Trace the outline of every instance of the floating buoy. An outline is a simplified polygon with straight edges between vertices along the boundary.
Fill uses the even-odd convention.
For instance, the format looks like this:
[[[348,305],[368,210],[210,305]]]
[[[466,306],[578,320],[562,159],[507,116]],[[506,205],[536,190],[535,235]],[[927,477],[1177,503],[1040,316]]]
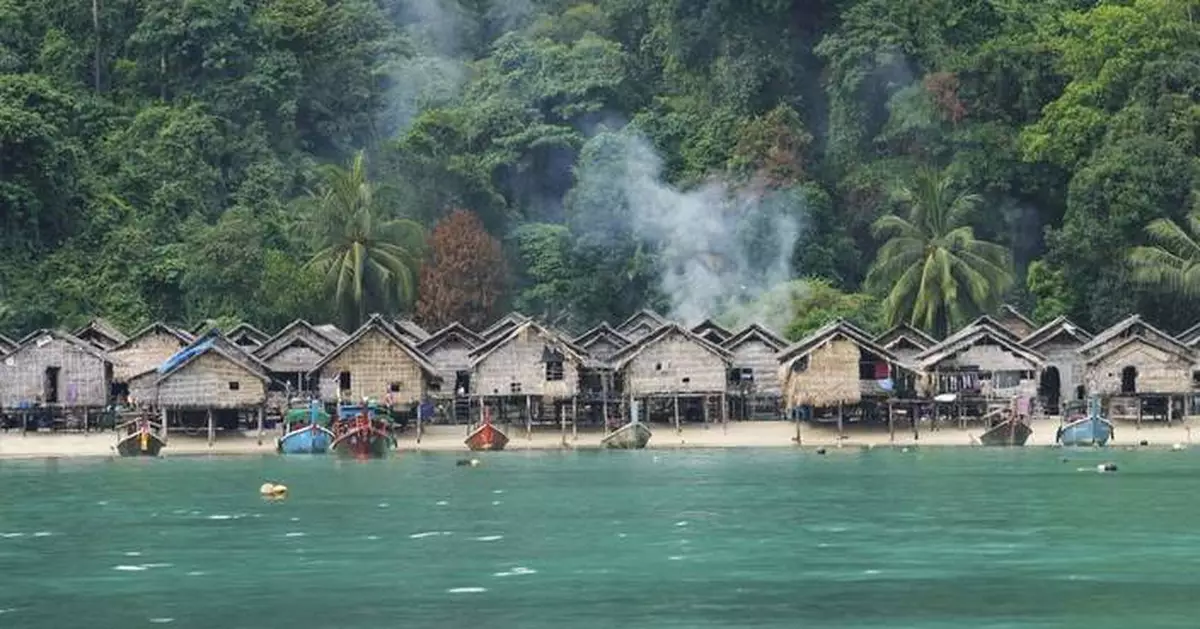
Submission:
[[[288,490],[287,486],[282,484],[277,484],[268,482],[263,484],[260,488],[260,494],[264,496],[273,497],[280,497],[286,494]]]
[[[1119,469],[1115,463],[1107,462],[1097,466],[1097,471],[1102,473],[1109,472],[1115,472]]]

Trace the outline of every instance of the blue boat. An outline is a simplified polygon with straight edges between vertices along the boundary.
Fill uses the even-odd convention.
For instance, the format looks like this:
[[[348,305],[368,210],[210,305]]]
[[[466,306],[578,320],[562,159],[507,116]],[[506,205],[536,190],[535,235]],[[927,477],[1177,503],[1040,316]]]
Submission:
[[[1113,437],[1113,424],[1102,416],[1098,397],[1094,397],[1089,400],[1087,415],[1073,419],[1059,427],[1055,441],[1065,446],[1105,446]]]
[[[319,401],[311,400],[306,409],[295,408],[289,410],[285,416],[285,434],[278,439],[277,448],[281,454],[321,454],[328,451],[334,439],[334,433],[321,423],[328,423],[329,417],[322,408]]]

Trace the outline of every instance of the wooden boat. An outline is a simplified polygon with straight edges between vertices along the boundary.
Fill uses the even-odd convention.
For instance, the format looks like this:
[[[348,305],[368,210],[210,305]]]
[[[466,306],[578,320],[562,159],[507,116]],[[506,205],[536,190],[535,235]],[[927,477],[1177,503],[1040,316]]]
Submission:
[[[641,449],[645,448],[652,435],[651,430],[643,423],[636,421],[626,424],[602,439],[601,443],[608,449]]]
[[[166,443],[160,435],[161,426],[145,419],[140,419],[127,422],[117,427],[119,432],[123,428],[127,432],[117,441],[116,448],[120,456],[127,457],[147,456],[152,457],[158,456]]]
[[[1076,416],[1069,418],[1067,422],[1060,426],[1056,434],[1056,442],[1066,446],[1104,446],[1112,439],[1114,431],[1112,423],[1102,416],[1098,397],[1094,397],[1089,400],[1087,416]]]
[[[981,444],[987,446],[1024,446],[1032,433],[1031,427],[1019,417],[1012,417],[998,422],[982,434],[979,438]]]
[[[464,442],[471,451],[498,451],[503,450],[509,441],[509,437],[491,422],[491,413],[485,408],[484,415],[484,420],[469,433]]]
[[[329,415],[321,409],[319,401],[312,399],[305,408],[291,408],[285,414],[285,433],[277,440],[277,451],[283,454],[321,454],[327,452],[335,438],[334,432],[325,426],[329,421]]]
[[[375,406],[370,403],[360,405],[340,405],[338,419],[334,425],[334,438],[329,447],[331,451],[340,455],[357,458],[384,458],[397,446],[397,442],[391,431],[390,421],[384,417],[380,417]]]

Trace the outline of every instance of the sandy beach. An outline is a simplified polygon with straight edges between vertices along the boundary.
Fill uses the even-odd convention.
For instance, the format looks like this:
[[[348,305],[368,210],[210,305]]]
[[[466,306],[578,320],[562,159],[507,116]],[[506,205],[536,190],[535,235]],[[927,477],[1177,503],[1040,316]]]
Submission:
[[[648,447],[652,449],[796,447],[797,425],[791,422],[765,421],[683,426],[678,432],[671,425],[651,424],[654,434]],[[814,448],[911,446],[966,447],[978,445],[979,427],[946,427],[930,430],[923,426],[918,436],[909,429],[899,429],[891,436],[885,427],[849,426],[840,440],[834,426],[801,423],[799,430],[801,446]],[[26,458],[92,456],[114,456],[117,436],[113,432],[60,434],[0,432],[0,458]],[[277,431],[267,431],[259,438],[255,432],[220,434],[211,447],[204,436],[171,435],[163,456],[274,454]],[[599,448],[603,433],[598,430],[565,431],[538,427],[528,435],[523,425],[505,426],[510,437],[509,450],[542,450],[568,448]],[[1117,423],[1111,445],[1115,447],[1137,446],[1144,442],[1151,447],[1170,447],[1176,444],[1191,445],[1194,419],[1168,425]],[[413,429],[398,439],[400,451],[468,451],[463,442],[465,426],[426,426],[419,441]],[[1058,419],[1044,419],[1033,422],[1033,433],[1026,446],[1053,446]]]

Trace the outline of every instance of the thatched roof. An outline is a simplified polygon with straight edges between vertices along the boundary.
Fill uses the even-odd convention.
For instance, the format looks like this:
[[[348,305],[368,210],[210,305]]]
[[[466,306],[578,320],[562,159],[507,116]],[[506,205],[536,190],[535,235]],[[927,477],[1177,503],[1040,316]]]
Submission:
[[[102,317],[92,318],[87,324],[70,333],[75,337],[94,344],[102,349],[107,350],[127,340],[127,336],[115,326]]]
[[[1031,319],[1022,313],[1014,306],[1010,304],[1004,304],[998,309],[996,318],[1001,325],[1013,332],[1021,335],[1016,328],[1027,328],[1032,331],[1038,327]]]
[[[314,329],[331,341],[336,345],[340,344],[351,336],[335,324],[327,324],[314,325]]]
[[[381,316],[376,314],[370,316],[366,322],[357,330],[328,354],[312,369],[310,373],[316,373],[323,367],[360,341],[367,334],[372,331],[378,331],[389,341],[395,344],[419,366],[426,374],[437,375],[437,369],[424,354],[396,330]]]
[[[1012,340],[1010,336],[990,325],[981,325],[970,329],[968,334],[957,334],[915,356],[917,366],[926,371],[930,370],[943,361],[960,353],[971,347],[981,343],[990,342],[997,344],[1005,351],[1027,361],[1032,368],[1038,369],[1047,361],[1041,354]]]
[[[1059,316],[1022,339],[1021,344],[1031,349],[1035,349],[1057,338],[1065,336],[1082,345],[1087,343],[1093,338],[1090,333],[1072,322],[1066,316]]]
[[[884,347],[875,342],[865,331],[845,319],[837,319],[810,333],[802,339],[782,349],[778,355],[778,359],[781,365],[791,362],[838,338],[844,338],[853,342],[854,344],[888,362],[910,371],[912,367],[901,360]]]
[[[1160,338],[1149,336],[1131,335],[1118,342],[1113,343],[1103,350],[1094,352],[1086,358],[1085,365],[1091,365],[1101,362],[1106,358],[1120,351],[1131,344],[1142,344],[1150,346],[1190,363],[1195,360],[1195,353],[1177,343],[1166,343]]]
[[[728,329],[718,324],[711,319],[706,319],[699,324],[691,328],[692,333],[720,346],[726,341],[733,336],[733,333]]]
[[[574,363],[582,365],[587,363],[586,351],[577,346],[560,333],[551,328],[529,319],[513,328],[506,333],[491,338],[484,344],[472,350],[469,354],[471,368],[473,369],[500,348],[519,338],[524,337],[531,333],[536,334],[546,340],[547,344],[562,352],[565,357]]]
[[[393,327],[399,332],[415,344],[422,342],[430,337],[430,333],[410,319],[402,318],[397,318],[392,323]]]
[[[159,375],[155,382],[160,384],[181,371],[205,354],[216,354],[240,367],[265,383],[269,383],[271,378],[265,366],[216,331],[210,329],[210,333],[205,335],[164,362],[157,370]]]
[[[0,356],[8,353],[15,349],[18,345],[18,343],[10,338],[1,334],[0,335]]]
[[[115,352],[129,347],[137,341],[153,334],[160,333],[165,335],[174,337],[180,341],[181,345],[185,346],[194,342],[195,338],[185,332],[161,322],[154,322],[137,331],[131,336],[121,343],[109,350]]]
[[[246,322],[242,322],[229,331],[226,336],[237,345],[245,347],[258,347],[272,336]]]
[[[784,349],[787,345],[786,341],[777,334],[756,323],[752,323],[723,342],[721,346],[729,352],[747,342],[757,340],[777,351]]]
[[[925,332],[906,323],[901,323],[876,336],[873,340],[878,344],[890,350],[906,344],[913,349],[924,350],[937,344],[937,340]]]
[[[633,343],[633,341],[618,332],[605,321],[602,322],[574,338],[572,342],[586,350],[598,342],[606,340],[618,348],[623,348]]]
[[[98,347],[62,330],[46,329],[39,329],[28,334],[18,342],[18,346],[9,352],[8,356],[14,356],[30,346],[36,346],[48,337],[61,340],[86,353],[105,362],[111,363],[111,360],[106,352]]]
[[[912,371],[911,367],[870,338],[869,334],[845,320],[838,319],[823,326],[799,341],[783,349],[778,355],[781,385],[788,406],[830,407],[840,404],[855,404],[861,401],[863,394],[863,381],[860,371],[863,352],[873,355],[888,366],[889,378],[895,370]]]
[[[628,338],[632,339],[652,332],[669,323],[667,319],[652,310],[647,309],[643,309],[628,318],[616,327],[616,331]]]
[[[1135,314],[1123,320],[1103,331],[1079,348],[1079,352],[1086,355],[1090,354],[1100,349],[1105,345],[1116,339],[1127,336],[1155,337],[1163,347],[1173,347],[1180,351],[1191,352],[1190,347],[1143,320],[1140,315]]]
[[[336,348],[338,344],[331,340],[306,321],[301,318],[287,325],[278,333],[253,350],[253,355],[269,367],[273,365],[283,371],[300,365],[287,364],[288,369],[283,369],[274,359],[290,348],[298,346],[311,350],[316,356],[323,357]]]
[[[418,349],[427,354],[451,339],[458,339],[472,349],[484,344],[486,339],[458,322],[453,322],[443,328],[435,332],[417,345]]]
[[[491,339],[499,335],[506,334],[521,324],[531,320],[531,318],[519,312],[514,311],[505,315],[495,322],[490,325],[478,334],[486,339]]]
[[[618,351],[612,358],[613,367],[618,370],[623,369],[631,361],[647,349],[662,341],[676,335],[681,336],[719,358],[728,364],[732,357],[729,351],[693,333],[675,322],[668,322],[647,335],[640,338],[630,345]]]

